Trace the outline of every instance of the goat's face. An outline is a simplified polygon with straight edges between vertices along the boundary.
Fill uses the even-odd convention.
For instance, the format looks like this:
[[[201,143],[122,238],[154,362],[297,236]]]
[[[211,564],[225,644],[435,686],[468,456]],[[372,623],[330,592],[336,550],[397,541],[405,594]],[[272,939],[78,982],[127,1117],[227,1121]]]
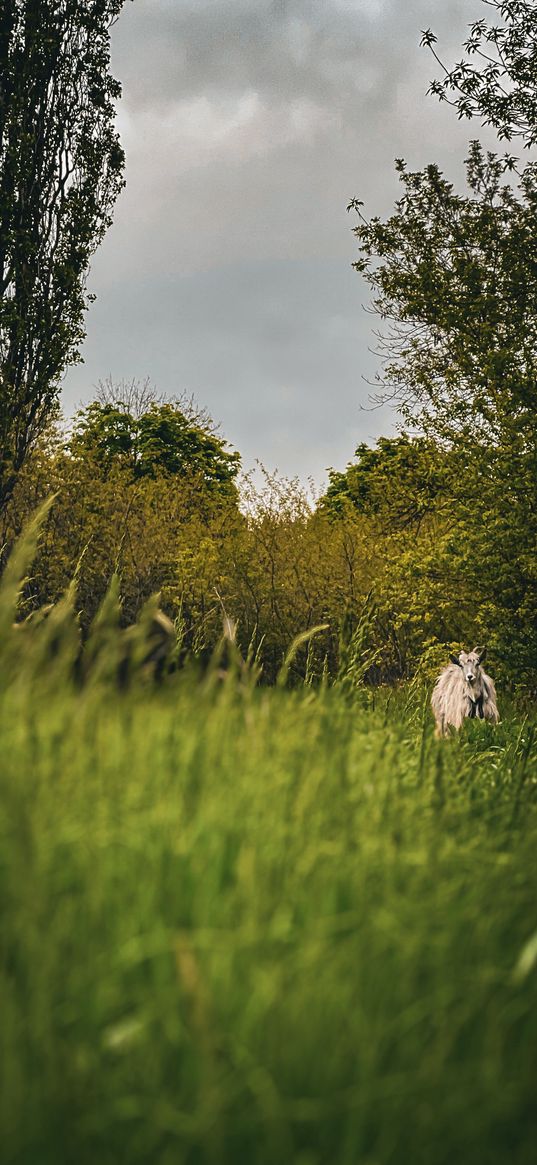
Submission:
[[[486,653],[486,648],[475,648],[472,652],[468,653],[462,652],[458,656],[451,656],[451,661],[462,669],[463,675],[470,688],[475,687],[479,687],[479,683],[481,676],[481,665]]]

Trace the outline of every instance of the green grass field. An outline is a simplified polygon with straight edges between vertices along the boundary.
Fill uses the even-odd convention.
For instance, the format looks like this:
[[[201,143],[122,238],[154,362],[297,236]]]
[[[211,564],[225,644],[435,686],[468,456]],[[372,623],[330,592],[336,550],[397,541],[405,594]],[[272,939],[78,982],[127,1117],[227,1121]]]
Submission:
[[[0,714],[1,1040],[0,1140],[2,1161],[26,1165],[89,1163],[176,1165],[533,1165],[537,1157],[537,747],[531,722],[509,716],[496,730],[477,721],[457,740],[435,742],[427,706],[415,698],[358,695],[354,700],[337,691],[243,690],[232,680],[217,687],[183,675],[156,693],[147,689],[122,698],[94,689],[76,694],[12,684],[4,692]]]

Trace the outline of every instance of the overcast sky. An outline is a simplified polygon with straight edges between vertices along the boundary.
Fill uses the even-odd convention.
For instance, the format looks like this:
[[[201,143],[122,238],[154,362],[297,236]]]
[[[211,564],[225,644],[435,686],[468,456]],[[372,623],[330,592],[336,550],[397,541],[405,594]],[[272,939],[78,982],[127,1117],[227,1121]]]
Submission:
[[[116,380],[149,377],[161,393],[193,393],[210,411],[248,468],[258,457],[268,468],[322,482],[328,466],[343,468],[359,442],[393,430],[391,410],[367,411],[369,378],[377,366],[370,350],[374,320],[364,312],[369,290],[351,267],[356,247],[346,206],[353,195],[364,199],[367,213],[388,214],[398,193],[392,159],[402,155],[414,169],[436,160],[457,180],[470,136],[480,136],[478,124],[458,121],[454,112],[424,94],[436,68],[429,54],[419,47],[420,29],[433,26],[447,62],[458,58],[468,22],[485,13],[479,0],[138,0],[126,5],[113,37],[113,70],[124,86],[118,121],[127,159],[126,186],[117,203],[114,224],[93,261],[90,288],[98,296],[88,315],[84,363],[66,375],[63,399],[67,412],[92,397],[97,381],[110,375]]]

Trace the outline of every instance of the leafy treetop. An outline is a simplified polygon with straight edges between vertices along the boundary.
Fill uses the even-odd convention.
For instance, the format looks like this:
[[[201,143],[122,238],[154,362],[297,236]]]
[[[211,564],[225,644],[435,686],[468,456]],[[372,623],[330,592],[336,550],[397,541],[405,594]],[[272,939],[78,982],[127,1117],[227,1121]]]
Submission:
[[[163,472],[180,477],[197,478],[205,488],[221,493],[236,492],[235,481],[240,465],[240,454],[227,450],[225,441],[192,420],[173,402],[153,402],[137,417],[120,401],[105,404],[95,401],[78,413],[70,448],[74,457],[94,459],[106,473],[115,465],[130,470],[134,478],[154,477]]]
[[[537,400],[537,164],[529,164],[519,177],[518,188],[503,180],[506,163],[473,141],[467,163],[468,197],[457,193],[435,164],[413,173],[399,160],[396,165],[404,191],[393,213],[385,222],[378,217],[366,220],[358,200],[352,203],[362,220],[355,229],[361,255],[355,265],[374,291],[373,309],[386,325],[378,343],[385,369],[378,379],[380,396],[394,398],[403,415],[437,438],[449,442],[474,441],[496,445],[507,437],[524,449],[532,438]]]
[[[484,18],[470,24],[470,33],[464,45],[465,56],[450,69],[444,65],[435,47],[438,39],[430,28],[423,32],[422,43],[430,48],[443,71],[443,77],[432,81],[429,91],[442,100],[446,100],[458,110],[459,118],[481,117],[484,123],[495,128],[499,137],[508,140],[521,136],[528,148],[537,142],[537,7],[534,0],[483,0],[484,4],[499,18],[499,23],[488,23]]]
[[[355,451],[356,461],[350,462],[344,472],[329,470],[329,485],[321,503],[321,508],[330,515],[342,516],[350,506],[357,512],[379,515],[390,527],[403,528],[419,522],[438,507],[439,501],[445,489],[449,460],[436,444],[424,437],[410,437],[405,433],[393,438],[380,437],[373,448],[362,442]]]

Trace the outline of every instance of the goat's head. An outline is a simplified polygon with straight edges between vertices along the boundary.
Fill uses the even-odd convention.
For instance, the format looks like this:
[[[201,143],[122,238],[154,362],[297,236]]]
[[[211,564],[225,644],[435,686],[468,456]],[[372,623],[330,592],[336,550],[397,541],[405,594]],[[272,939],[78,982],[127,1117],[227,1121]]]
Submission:
[[[481,676],[481,665],[485,658],[486,654],[486,647],[475,647],[472,652],[468,653],[461,651],[459,656],[451,655],[450,660],[462,669],[464,678],[470,687],[478,687]]]

